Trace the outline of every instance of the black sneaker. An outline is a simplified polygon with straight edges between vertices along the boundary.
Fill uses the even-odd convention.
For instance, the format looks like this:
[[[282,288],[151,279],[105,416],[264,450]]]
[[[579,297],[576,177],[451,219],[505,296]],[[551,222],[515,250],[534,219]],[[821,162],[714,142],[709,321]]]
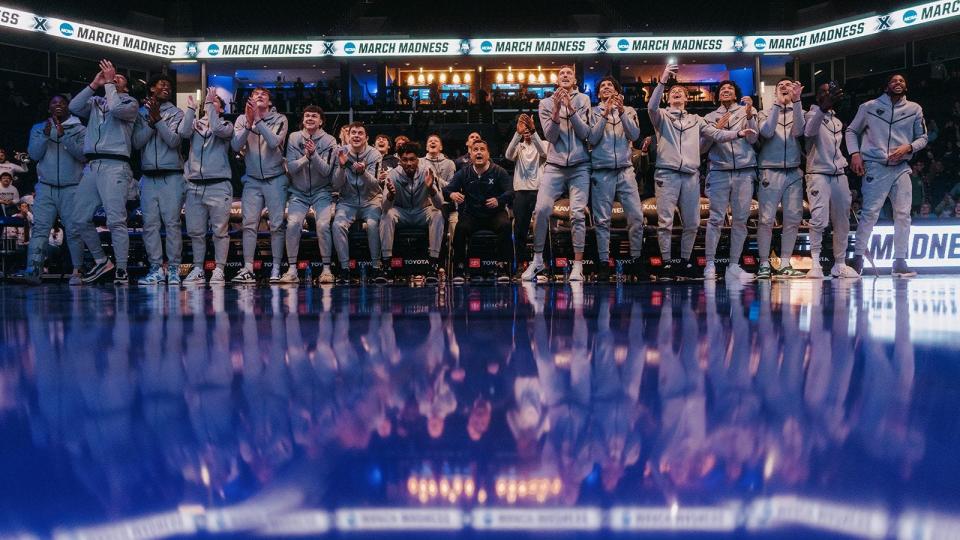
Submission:
[[[85,284],[89,284],[98,281],[101,277],[114,269],[114,264],[108,259],[102,263],[97,264],[92,268],[82,275],[81,281]]]
[[[114,278],[114,284],[119,285],[127,285],[129,282],[129,278],[127,270],[123,268],[116,268]]]
[[[662,266],[660,273],[657,277],[657,281],[672,281],[676,279],[676,271],[672,263],[667,263]]]
[[[37,286],[41,284],[40,271],[35,269],[25,269],[23,272],[10,276],[10,280],[15,283],[34,286]]]
[[[350,284],[351,279],[351,273],[349,269],[341,268],[336,271],[335,284],[346,285]]]
[[[610,281],[611,274],[609,265],[604,261],[598,264],[597,272],[595,276],[598,283],[606,283]]]
[[[432,283],[434,284],[439,282],[439,275],[437,265],[431,265],[424,275],[424,283]]]
[[[392,273],[390,269],[381,267],[374,267],[369,274],[369,276],[371,283],[382,284],[389,284],[392,280]]]
[[[905,259],[901,258],[895,259],[891,270],[891,274],[893,277],[908,278],[917,276],[917,272],[910,268],[907,264]]]
[[[681,271],[683,279],[688,280],[702,280],[703,276],[702,272],[699,268],[693,261],[688,261],[683,264]]]
[[[863,269],[863,255],[855,255],[851,260],[849,265],[857,274],[862,275]]]

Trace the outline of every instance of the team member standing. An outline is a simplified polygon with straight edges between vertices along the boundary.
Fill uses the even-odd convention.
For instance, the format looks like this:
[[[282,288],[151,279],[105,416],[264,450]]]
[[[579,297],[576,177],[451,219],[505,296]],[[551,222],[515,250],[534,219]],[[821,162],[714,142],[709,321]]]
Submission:
[[[609,260],[610,222],[615,198],[619,199],[627,217],[632,258],[640,257],[643,239],[643,220],[642,205],[631,159],[632,143],[640,137],[639,122],[635,108],[623,106],[622,86],[613,77],[604,77],[598,85],[599,104],[593,108],[591,116],[591,128],[589,141],[591,146],[592,188],[591,210],[593,214],[598,250],[597,280],[601,282],[609,281],[610,273]]]
[[[32,160],[36,161],[38,182],[33,206],[34,226],[28,249],[27,265],[22,281],[32,284],[39,284],[49,232],[58,216],[63,223],[73,223],[74,201],[83,168],[83,150],[85,130],[79,119],[69,113],[67,99],[57,94],[50,100],[48,108],[49,118],[33,126],[30,133],[28,152]],[[70,285],[81,285],[80,272],[83,260],[83,241],[77,228],[72,225],[65,234],[73,266]],[[88,242],[96,244],[99,240],[95,231],[87,229],[87,234],[93,233]]]
[[[421,149],[419,144],[406,142],[397,150],[400,160],[400,165],[389,171],[386,180],[380,225],[383,266],[386,272],[390,267],[389,260],[392,256],[396,225],[427,227],[429,248],[430,270],[426,277],[427,281],[436,282],[438,278],[439,254],[443,237],[444,225],[441,209],[443,203],[439,183],[434,175],[433,170],[420,159],[419,154]]]
[[[812,105],[805,116],[806,176],[807,195],[811,210],[810,231],[810,241],[813,266],[806,276],[820,279],[824,277],[820,259],[823,233],[828,223],[832,223],[834,264],[830,272],[832,276],[842,278],[858,278],[859,274],[844,263],[850,224],[851,195],[847,178],[844,171],[848,163],[839,149],[844,136],[844,125],[835,115],[833,106],[843,95],[842,88],[832,83],[824,83],[817,88],[817,104]]]
[[[229,244],[228,228],[230,211],[233,200],[232,175],[229,159],[230,146],[234,132],[234,125],[222,118],[224,105],[214,88],[208,88],[203,105],[203,116],[195,120],[197,105],[192,96],[188,96],[188,108],[178,130],[179,137],[189,141],[189,150],[184,169],[185,183],[185,214],[187,233],[191,240],[194,266],[183,281],[184,286],[204,284],[204,265],[206,254],[206,236],[208,228],[212,229],[215,265],[209,281],[209,285],[223,285],[225,281],[224,271],[227,260]]]
[[[279,281],[285,283],[299,283],[297,263],[303,223],[309,210],[314,209],[317,235],[323,268],[319,278],[320,283],[334,283],[334,277],[330,268],[332,257],[332,245],[331,224],[336,207],[333,196],[333,170],[337,158],[338,146],[334,137],[323,130],[324,118],[322,108],[312,105],[304,107],[301,130],[290,135],[286,154],[287,168],[291,178],[288,203],[286,231],[286,244],[289,267]]]
[[[248,284],[257,282],[253,270],[259,224],[264,206],[268,209],[272,257],[271,283],[279,280],[284,247],[284,216],[288,183],[283,164],[283,145],[286,140],[288,129],[287,118],[272,107],[270,91],[261,87],[253,90],[245,106],[244,114],[238,117],[235,123],[231,146],[234,152],[244,151],[245,173],[242,178],[243,188],[241,199],[243,222],[243,248],[244,266],[232,280],[233,283]]]
[[[863,199],[861,216],[857,231],[854,260],[852,266],[858,273],[862,273],[863,259],[873,229],[886,198],[890,198],[894,212],[894,261],[891,274],[901,277],[911,277],[917,274],[906,264],[911,218],[912,188],[909,161],[914,154],[926,147],[928,140],[922,106],[906,99],[907,81],[901,74],[889,77],[884,95],[860,105],[856,116],[846,130],[846,144],[851,156],[851,170],[863,178],[861,189]]]
[[[801,101],[803,86],[785,77],[776,84],[776,100],[769,110],[760,113],[760,133],[762,144],[758,159],[760,171],[760,185],[758,192],[760,219],[758,234],[758,245],[760,264],[757,279],[770,279],[773,272],[769,260],[773,228],[778,206],[782,207],[781,249],[779,254],[782,262],[777,274],[781,278],[803,277],[803,272],[792,268],[790,261],[795,245],[803,210],[803,174],[800,168],[802,152],[798,138],[803,135],[805,122]]]
[[[349,126],[348,147],[340,147],[333,177],[334,188],[340,195],[333,221],[333,239],[341,270],[336,280],[343,283],[349,282],[349,252],[348,231],[353,222],[360,218],[365,223],[368,242],[375,280],[380,270],[380,246],[379,225],[381,216],[382,190],[375,172],[380,168],[381,154],[376,148],[368,145],[366,129],[362,123],[356,121]]]
[[[505,157],[515,163],[513,179],[514,246],[515,258],[519,270],[527,261],[527,239],[545,161],[547,157],[547,145],[537,134],[533,118],[525,114],[521,114],[517,122],[516,130],[505,152]]]
[[[533,281],[546,268],[543,257],[550,216],[555,202],[565,190],[569,191],[574,261],[568,277],[570,281],[583,281],[582,261],[585,242],[585,208],[589,197],[590,159],[586,144],[589,134],[588,117],[590,113],[590,101],[588,96],[578,91],[576,76],[573,67],[565,65],[559,69],[557,90],[549,97],[539,102],[538,113],[546,140],[550,143],[534,212],[534,257],[522,275],[523,281]]]
[[[72,99],[69,105],[69,111],[80,117],[89,119],[84,140],[84,153],[88,163],[83,172],[76,196],[72,221],[66,227],[78,232],[97,263],[82,278],[83,283],[93,283],[115,268],[114,283],[128,284],[127,263],[129,248],[126,202],[127,189],[132,177],[130,163],[132,134],[138,111],[137,101],[127,94],[127,78],[117,72],[112,63],[101,59],[100,70],[94,80]],[[98,206],[104,207],[117,267],[108,259],[101,246],[92,219]],[[93,96],[102,86],[105,90],[105,97]]]
[[[465,263],[467,242],[475,231],[486,230],[494,232],[498,236],[497,249],[497,257],[503,263],[509,260],[512,252],[510,241],[511,232],[510,219],[505,208],[511,203],[513,196],[512,184],[508,173],[503,168],[490,162],[488,144],[481,139],[474,142],[471,152],[473,163],[470,167],[460,169],[455,175],[444,191],[448,198],[460,206],[462,215],[453,237],[453,262],[455,266],[453,283],[463,283],[465,279]],[[509,277],[501,272],[497,277],[497,281],[508,281]]]
[[[142,174],[140,182],[140,199],[143,216],[143,238],[150,267],[149,273],[138,281],[140,285],[166,284],[180,285],[179,268],[182,246],[181,215],[184,199],[183,159],[180,153],[181,138],[177,132],[185,114],[170,101],[173,94],[172,80],[166,74],[152,77],[149,87],[150,96],[140,112],[140,117],[136,125],[133,137],[133,148],[140,150]],[[166,230],[167,271],[163,269],[163,248],[160,235],[161,224]]]
[[[744,271],[739,264],[747,232],[747,226],[753,194],[757,161],[753,146],[759,137],[754,133],[745,138],[715,144],[708,137],[701,140],[702,151],[709,149],[709,162],[706,183],[706,192],[710,202],[710,214],[706,229],[706,266],[704,272],[704,279],[716,279],[715,257],[728,206],[731,210],[732,222],[731,227],[729,261],[725,274],[727,281],[751,282],[756,276]],[[718,93],[720,107],[705,116],[705,121],[716,128],[738,130],[742,128],[758,129],[755,110],[750,97],[742,97],[742,104],[737,104],[741,92],[733,81],[722,81]]]
[[[658,218],[658,240],[663,261],[662,279],[668,280],[676,278],[676,263],[671,258],[672,227],[678,206],[683,224],[680,264],[684,265],[683,274],[687,277],[694,277],[695,267],[690,260],[699,223],[699,175],[701,138],[706,138],[718,143],[724,143],[757,134],[754,130],[742,127],[738,130],[719,129],[706,123],[704,119],[685,110],[688,97],[686,88],[678,84],[671,86],[668,96],[669,107],[661,111],[660,104],[667,82],[675,77],[678,67],[674,64],[668,64],[665,68],[648,104],[648,112],[655,130],[657,151],[655,175],[655,190]]]

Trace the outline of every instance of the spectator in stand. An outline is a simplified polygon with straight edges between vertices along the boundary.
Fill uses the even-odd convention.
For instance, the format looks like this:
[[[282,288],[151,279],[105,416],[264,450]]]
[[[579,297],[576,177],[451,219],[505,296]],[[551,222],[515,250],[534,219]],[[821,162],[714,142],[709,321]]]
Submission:
[[[26,226],[19,228],[11,228],[15,233],[18,250],[22,249],[25,250],[28,245],[33,224],[33,215],[30,211],[29,205],[22,202],[17,207],[17,212],[14,216],[24,219],[26,223]]]
[[[949,192],[944,193],[943,197],[939,203],[934,207],[934,213],[939,216],[944,217],[952,211],[954,207],[956,202]]]
[[[21,157],[23,163],[17,163],[12,161],[8,161],[5,149],[0,148],[0,173],[10,173],[13,179],[15,179],[17,174],[27,173],[28,169],[26,165],[30,162],[25,156]]]
[[[51,229],[45,248],[45,257],[47,269],[57,270],[56,274],[62,269],[64,232],[58,219]]]
[[[914,216],[914,220],[931,220],[936,219],[937,216],[932,212],[932,207],[929,201],[924,200],[919,206],[919,210]]]
[[[956,201],[953,205],[946,208],[938,214],[940,218],[955,219],[960,217],[960,201]]]
[[[13,175],[9,172],[3,171],[5,172],[0,173],[0,205],[5,206],[18,204],[20,200],[19,190],[12,185],[13,179]]]

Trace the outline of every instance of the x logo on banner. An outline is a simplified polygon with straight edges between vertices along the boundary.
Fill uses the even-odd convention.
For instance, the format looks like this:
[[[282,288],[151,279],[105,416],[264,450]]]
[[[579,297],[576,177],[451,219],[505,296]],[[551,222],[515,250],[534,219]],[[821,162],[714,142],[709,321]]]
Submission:
[[[606,52],[608,48],[607,40],[605,39],[597,39],[597,52]]]
[[[880,31],[886,30],[891,28],[892,24],[891,17],[888,15],[884,16],[878,16],[878,25],[877,30]]]
[[[323,54],[326,55],[333,55],[334,53],[333,43],[328,41],[323,43],[324,49]]]
[[[34,23],[33,30],[45,32],[49,31],[48,20],[42,17],[34,16]]]

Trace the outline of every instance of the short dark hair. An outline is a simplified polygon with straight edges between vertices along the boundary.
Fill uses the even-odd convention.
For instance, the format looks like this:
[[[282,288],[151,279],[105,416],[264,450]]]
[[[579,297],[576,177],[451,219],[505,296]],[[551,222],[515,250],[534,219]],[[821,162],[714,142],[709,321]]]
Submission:
[[[13,177],[13,175],[9,172],[3,171],[5,172],[0,173],[0,178],[6,177],[10,177],[12,181]]]
[[[411,153],[413,153],[418,156],[421,156],[422,152],[422,148],[420,144],[416,142],[412,141],[408,141],[402,145],[397,149],[397,155],[400,156]]]
[[[742,92],[738,84],[731,80],[724,80],[719,83],[717,90],[718,90],[717,95],[719,100],[719,92],[722,88],[722,87],[726,85],[730,85],[734,90],[736,99],[740,99],[742,96]]]
[[[391,138],[387,135],[382,133],[375,135],[374,140],[384,139],[388,141],[388,143],[392,143],[392,142]]]
[[[898,72],[895,72],[889,76],[887,80],[887,84],[889,84],[892,79],[897,76],[899,76],[905,80],[903,81],[907,81],[907,77],[902,73]]]
[[[433,137],[434,137],[438,138],[441,142],[442,144],[443,140],[439,133],[431,133],[427,136],[426,140],[428,140]]]
[[[321,123],[325,123],[324,110],[323,112],[322,108],[316,105],[308,105],[303,109],[303,113],[312,112],[310,113],[315,113],[319,114],[320,119]]]
[[[481,138],[476,140],[472,143],[471,149],[478,144],[482,144],[487,147],[488,151],[489,149],[489,145],[486,141]]]
[[[779,83],[784,81],[788,81],[792,83],[795,82],[793,78],[789,77],[783,77],[779,79],[778,80],[776,84],[779,85]]]
[[[363,122],[357,121],[353,121],[355,122],[349,123],[346,127],[350,130],[355,128],[360,129],[362,129],[366,134],[366,128]]]
[[[162,81],[166,81],[172,87],[176,86],[173,79],[166,74],[160,73],[162,74],[156,74],[151,77],[147,85],[148,88],[153,88],[158,82]]]
[[[271,91],[267,88],[262,86],[257,86],[251,91],[251,95],[256,92],[259,91],[265,92],[272,100],[272,95]]]
[[[621,84],[612,76],[605,76],[599,80],[596,86],[598,90],[603,83],[607,81],[611,82],[615,89],[618,94],[622,94],[623,92]]]
[[[412,139],[408,136],[403,134],[401,134],[394,137],[393,141],[396,143],[396,141],[402,138],[408,140],[406,141],[410,141]]]

